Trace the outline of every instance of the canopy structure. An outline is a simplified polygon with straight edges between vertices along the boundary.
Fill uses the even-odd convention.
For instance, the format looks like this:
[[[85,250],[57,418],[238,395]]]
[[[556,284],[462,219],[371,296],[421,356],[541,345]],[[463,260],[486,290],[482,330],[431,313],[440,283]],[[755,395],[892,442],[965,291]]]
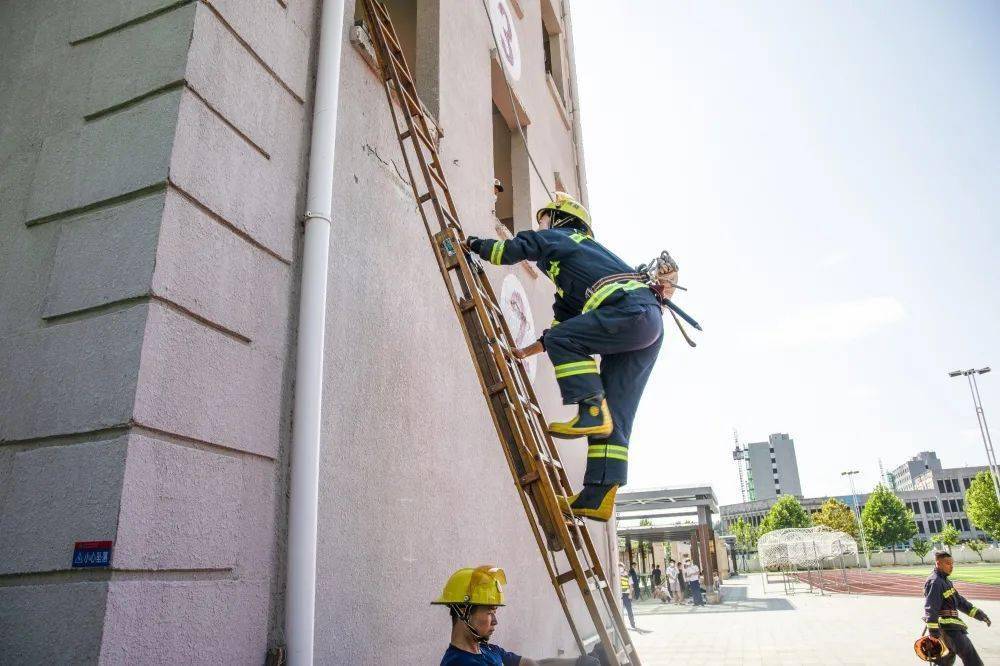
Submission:
[[[789,528],[772,531],[760,537],[757,546],[760,565],[765,570],[814,569],[822,567],[823,563],[843,555],[857,555],[858,545],[854,538],[846,533],[822,526],[808,528]]]

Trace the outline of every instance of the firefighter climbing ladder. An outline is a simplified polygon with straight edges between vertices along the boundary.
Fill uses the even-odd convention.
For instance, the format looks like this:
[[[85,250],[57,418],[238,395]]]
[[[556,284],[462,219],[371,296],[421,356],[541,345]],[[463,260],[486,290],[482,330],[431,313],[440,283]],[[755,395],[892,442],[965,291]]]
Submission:
[[[512,475],[551,580],[581,653],[594,635],[581,635],[582,621],[576,620],[565,586],[577,584],[597,638],[604,644],[608,663],[618,666],[640,664],[617,604],[619,584],[609,585],[590,535],[581,519],[563,516],[556,495],[570,496],[572,490],[523,365],[513,355],[513,340],[479,259],[466,254],[460,246],[465,237],[445,176],[436,144],[437,128],[424,111],[387,10],[377,0],[364,0],[370,35],[414,196],[451,300],[457,314]],[[414,157],[419,173],[416,177],[411,162]]]

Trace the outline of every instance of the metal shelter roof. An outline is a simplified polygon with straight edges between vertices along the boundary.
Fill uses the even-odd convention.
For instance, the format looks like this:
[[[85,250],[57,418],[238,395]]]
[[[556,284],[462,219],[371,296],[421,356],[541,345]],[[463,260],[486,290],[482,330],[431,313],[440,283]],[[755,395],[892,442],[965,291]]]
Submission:
[[[615,504],[618,521],[648,518],[669,518],[691,516],[698,517],[700,507],[710,515],[719,511],[718,503],[711,486],[684,486],[647,489],[618,493]],[[619,536],[627,530],[619,528]]]

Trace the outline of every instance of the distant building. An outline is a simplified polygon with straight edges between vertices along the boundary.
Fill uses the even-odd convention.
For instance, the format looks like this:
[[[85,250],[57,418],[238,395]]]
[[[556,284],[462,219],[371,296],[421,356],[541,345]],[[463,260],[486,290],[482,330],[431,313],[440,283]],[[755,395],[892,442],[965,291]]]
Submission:
[[[751,502],[774,499],[783,494],[801,496],[802,494],[793,440],[786,434],[771,434],[766,442],[749,443],[744,453],[747,471],[749,498]]]
[[[932,479],[933,474],[942,472],[942,465],[935,452],[931,451],[926,451],[920,453],[896,468],[889,473],[889,484],[892,489],[904,491],[929,488],[934,485]]]
[[[988,537],[972,525],[966,512],[964,495],[975,475],[989,469],[985,466],[944,468],[934,451],[926,451],[919,454],[893,470],[888,476],[895,487],[893,491],[913,513],[918,537],[928,538],[940,532],[947,523],[960,532],[963,540]],[[719,506],[723,533],[728,533],[730,524],[741,518],[755,526],[759,525],[777,500],[775,496],[742,503]],[[816,513],[828,497],[799,498],[803,508],[811,514]],[[858,493],[858,511],[863,510],[870,493]],[[851,494],[833,497],[854,508],[854,500]]]

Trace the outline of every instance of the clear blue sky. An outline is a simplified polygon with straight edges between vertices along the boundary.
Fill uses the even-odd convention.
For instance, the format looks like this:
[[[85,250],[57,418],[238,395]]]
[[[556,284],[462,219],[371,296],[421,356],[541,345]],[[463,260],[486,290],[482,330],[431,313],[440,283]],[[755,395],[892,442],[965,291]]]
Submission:
[[[601,2],[574,0],[572,6],[591,208],[599,238],[634,264],[666,247],[681,264],[681,282],[691,290],[676,299],[706,328],[693,351],[672,330],[637,417],[630,471],[631,488],[711,481],[721,502],[740,501],[736,469],[731,459],[733,427],[744,441],[761,441],[771,432],[788,432],[795,440],[804,493],[809,496],[847,492],[839,471],[857,467],[865,489],[878,480],[878,458],[889,468],[921,450],[936,449],[946,466],[986,464],[968,389],[946,371],[993,364],[997,371],[981,378],[980,389],[1000,447],[1000,93],[1000,3],[872,2]]]

